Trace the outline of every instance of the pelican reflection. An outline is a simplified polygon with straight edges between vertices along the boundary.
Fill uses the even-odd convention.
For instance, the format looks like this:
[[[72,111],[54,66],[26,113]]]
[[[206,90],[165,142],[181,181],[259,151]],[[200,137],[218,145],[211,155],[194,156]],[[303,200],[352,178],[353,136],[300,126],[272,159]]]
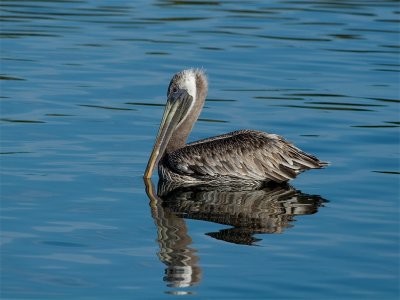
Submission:
[[[158,253],[158,257],[166,266],[164,279],[169,287],[186,287],[199,283],[201,276],[201,269],[197,266],[198,258],[196,254],[196,250],[190,247],[192,240],[189,235],[185,220],[181,217],[163,207],[163,200],[155,192],[151,180],[145,180],[147,194],[150,200],[151,213],[157,227],[157,239],[160,249]]]
[[[307,215],[316,213],[326,200],[319,196],[306,194],[287,184],[270,184],[260,188],[254,189],[248,186],[209,186],[205,185],[187,186],[169,182],[159,181],[157,195],[150,180],[145,180],[152,213],[158,232],[158,242],[160,247],[159,256],[160,260],[167,266],[165,279],[170,287],[186,287],[198,283],[201,278],[201,270],[198,264],[197,251],[189,246],[192,242],[184,219],[196,219],[231,226],[227,229],[222,229],[216,232],[204,233],[213,238],[227,242],[244,245],[253,245],[261,239],[255,237],[255,234],[276,233],[281,233],[287,228],[291,227],[297,215]]]

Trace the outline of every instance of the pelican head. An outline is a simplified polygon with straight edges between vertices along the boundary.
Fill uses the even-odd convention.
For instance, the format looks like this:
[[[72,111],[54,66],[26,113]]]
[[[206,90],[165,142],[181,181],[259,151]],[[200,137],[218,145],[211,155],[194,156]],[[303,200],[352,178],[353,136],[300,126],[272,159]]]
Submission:
[[[208,90],[208,86],[207,79],[203,71],[198,69],[187,69],[175,74],[172,78],[167,91],[167,101],[165,109],[153,149],[148,162],[146,170],[144,174],[144,178],[150,178],[156,165],[165,153],[169,153],[184,146],[187,138],[202,109]]]

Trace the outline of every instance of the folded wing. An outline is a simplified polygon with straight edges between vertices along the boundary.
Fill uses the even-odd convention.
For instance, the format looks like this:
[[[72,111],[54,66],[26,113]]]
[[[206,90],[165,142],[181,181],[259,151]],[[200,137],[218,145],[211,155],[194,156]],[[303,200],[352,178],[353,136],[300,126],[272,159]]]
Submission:
[[[178,174],[201,178],[202,177],[218,177],[225,176],[239,178],[245,180],[251,180],[284,182],[294,178],[303,171],[310,169],[323,167],[326,163],[320,161],[315,157],[304,152],[285,140],[280,136],[257,131],[247,130],[242,130],[192,143],[169,154],[167,158],[167,162],[170,168]]]

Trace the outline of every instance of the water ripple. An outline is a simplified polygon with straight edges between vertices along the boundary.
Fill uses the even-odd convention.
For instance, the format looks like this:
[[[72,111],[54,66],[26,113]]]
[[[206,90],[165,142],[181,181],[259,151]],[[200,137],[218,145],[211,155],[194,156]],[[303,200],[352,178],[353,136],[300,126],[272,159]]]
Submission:
[[[194,294],[201,298],[237,299],[259,298],[266,294],[275,299],[318,299],[325,297],[337,299],[398,299],[398,279],[399,120],[399,10],[397,1],[278,0],[241,2],[235,1],[118,0],[3,1],[2,6],[0,97],[1,101],[1,189],[1,298],[75,299],[84,297],[100,299],[159,298],[166,294]],[[187,67],[204,67],[209,77],[209,95],[204,109],[190,137],[191,141],[245,128],[261,130],[282,135],[303,149],[331,162],[327,169],[302,174],[292,183],[294,189],[329,198],[318,213],[300,216],[266,213],[267,202],[255,199],[252,206],[234,204],[228,192],[224,201],[217,202],[195,197],[204,194],[191,190],[149,208],[142,176],[160,122],[169,80],[174,72]],[[305,208],[299,191],[297,200],[278,201],[271,208],[301,213]],[[164,285],[184,285],[191,281],[196,285],[189,288],[172,288]],[[211,220],[233,225],[229,227],[209,222]],[[256,243],[257,247],[242,246]]]

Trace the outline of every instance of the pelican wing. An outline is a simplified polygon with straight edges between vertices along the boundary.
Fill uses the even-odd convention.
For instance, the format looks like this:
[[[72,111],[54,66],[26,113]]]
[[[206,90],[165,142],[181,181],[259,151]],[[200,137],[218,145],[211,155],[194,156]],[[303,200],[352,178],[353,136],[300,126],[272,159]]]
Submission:
[[[280,136],[257,131],[246,130],[242,130],[192,143],[169,154],[167,158],[167,162],[170,168],[178,174],[201,178],[204,177],[219,177],[223,176],[232,177],[245,180],[252,180],[265,181],[272,180],[278,182],[284,182],[294,178],[301,172],[313,168],[320,168],[326,164],[321,162],[315,157],[304,152],[285,140]]]

